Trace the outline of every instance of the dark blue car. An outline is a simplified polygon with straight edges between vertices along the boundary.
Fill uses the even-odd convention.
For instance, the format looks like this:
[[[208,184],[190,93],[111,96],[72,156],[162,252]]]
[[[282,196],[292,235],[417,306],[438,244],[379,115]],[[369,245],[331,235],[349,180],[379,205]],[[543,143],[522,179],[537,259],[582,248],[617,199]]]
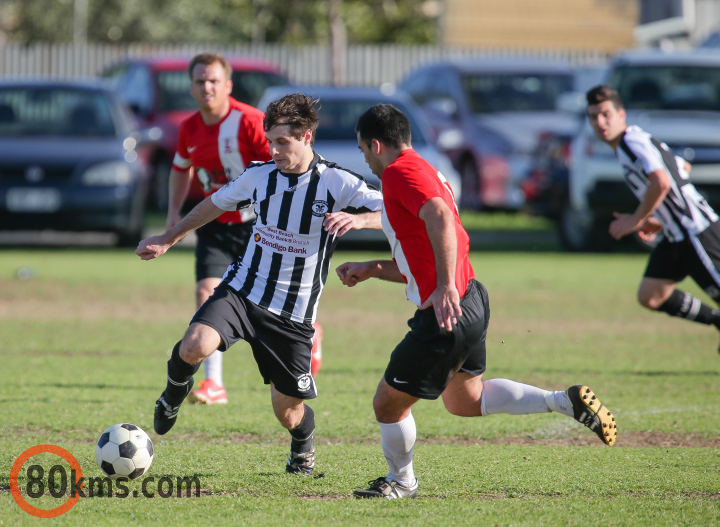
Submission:
[[[0,81],[0,230],[19,230],[100,231],[116,233],[119,245],[135,245],[141,237],[148,181],[143,149],[134,117],[119,103],[114,94],[99,83],[38,80]]]

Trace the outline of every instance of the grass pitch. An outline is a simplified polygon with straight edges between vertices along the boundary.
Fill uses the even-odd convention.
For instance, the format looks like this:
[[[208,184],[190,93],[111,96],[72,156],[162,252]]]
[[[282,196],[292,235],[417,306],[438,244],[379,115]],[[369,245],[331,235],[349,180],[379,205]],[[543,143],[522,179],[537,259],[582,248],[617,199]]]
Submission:
[[[645,265],[646,255],[600,255],[474,253],[471,258],[477,274],[490,293],[491,311],[486,378],[503,377],[549,389],[563,389],[572,384],[588,384],[619,419],[617,447],[608,448],[581,425],[562,415],[506,416],[466,419],[450,416],[440,402],[419,402],[413,410],[419,431],[414,465],[421,484],[417,501],[354,500],[349,494],[387,471],[370,402],[393,346],[401,339],[413,310],[400,285],[375,281],[347,289],[330,273],[318,319],[324,330],[324,361],[317,382],[320,396],[310,403],[316,414],[317,478],[292,477],[283,473],[290,437],[276,422],[249,347],[241,342],[225,354],[225,380],[230,400],[228,406],[183,406],[176,427],[164,438],[152,433],[152,405],[164,386],[167,353],[182,335],[193,312],[193,254],[178,249],[154,262],[142,262],[129,250],[2,250],[0,260],[0,525],[68,524],[107,525],[276,525],[295,524],[330,525],[712,525],[720,523],[720,398],[720,361],[715,330],[643,310],[635,303],[635,291]],[[48,443],[64,447],[76,457],[86,477],[101,476],[94,459],[95,440],[106,427],[126,421],[143,427],[155,441],[155,460],[147,476],[196,477],[200,483],[200,498],[85,498],[55,520],[38,520],[20,509],[10,496],[9,473],[16,458],[30,446]],[[66,500],[48,495],[25,499],[37,508],[52,509]],[[332,268],[345,261],[388,257],[380,254],[337,253]],[[60,459],[47,454],[32,459],[47,470]],[[26,490],[28,461],[20,472],[20,489]],[[709,302],[691,282],[681,286]],[[130,491],[141,491],[141,481],[129,482]]]

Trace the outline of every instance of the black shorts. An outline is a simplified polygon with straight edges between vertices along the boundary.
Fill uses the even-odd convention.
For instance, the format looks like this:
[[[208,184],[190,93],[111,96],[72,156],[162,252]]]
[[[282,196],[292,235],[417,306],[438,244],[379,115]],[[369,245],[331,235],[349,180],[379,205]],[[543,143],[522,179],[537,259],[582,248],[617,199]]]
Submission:
[[[487,290],[481,283],[471,279],[466,293],[460,301],[462,314],[452,332],[440,328],[433,309],[416,310],[414,317],[407,322],[411,329],[393,351],[384,376],[385,380],[391,387],[418,398],[434,400],[439,397],[458,371],[463,371],[475,376],[481,375],[486,369],[486,348],[485,344],[490,314]]]
[[[252,232],[253,222],[233,224],[224,224],[217,221],[212,221],[196,230],[197,242],[195,250],[196,262],[196,282],[206,278],[222,278],[229,265],[233,263],[243,256]]]
[[[672,243],[665,238],[655,247],[650,256],[644,276],[648,278],[662,279],[679,282],[689,276],[716,302],[720,302],[720,225],[714,224],[696,237],[690,237],[680,242]]]
[[[314,334],[314,329],[311,324],[299,323],[273,313],[247,300],[229,286],[221,285],[197,311],[190,323],[201,323],[215,329],[222,339],[220,350],[225,351],[239,340],[246,340],[250,344],[260,372],[266,384],[272,383],[281,394],[300,399],[313,399],[318,395],[311,370],[312,341]]]

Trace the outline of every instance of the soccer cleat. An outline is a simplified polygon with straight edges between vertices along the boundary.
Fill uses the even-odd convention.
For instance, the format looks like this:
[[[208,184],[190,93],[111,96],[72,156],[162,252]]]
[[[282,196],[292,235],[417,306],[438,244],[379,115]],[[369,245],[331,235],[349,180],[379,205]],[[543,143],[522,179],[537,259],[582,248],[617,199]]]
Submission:
[[[310,451],[303,453],[296,453],[291,451],[286,467],[286,472],[293,474],[312,475],[314,468],[315,451],[313,446]]]
[[[154,429],[157,434],[163,435],[169,431],[175,424],[177,417],[178,411],[182,403],[182,401],[175,406],[172,406],[165,401],[165,393],[164,391],[156,402],[154,413]],[[194,379],[190,378],[187,387],[188,391],[192,390]]]
[[[369,482],[369,487],[366,489],[353,491],[354,496],[358,498],[384,498],[388,499],[407,498],[416,498],[418,487],[418,481],[416,477],[415,484],[411,487],[406,487],[394,480],[389,480],[383,476]]]
[[[200,381],[198,389],[191,392],[188,398],[189,402],[203,404],[227,404],[228,400],[226,392],[224,387],[220,386],[211,379]]]
[[[586,386],[576,385],[567,389],[566,393],[573,407],[574,417],[577,421],[583,424],[598,435],[601,440],[610,447],[616,443],[617,426],[615,419],[611,412],[605,407],[602,404],[590,388]]]

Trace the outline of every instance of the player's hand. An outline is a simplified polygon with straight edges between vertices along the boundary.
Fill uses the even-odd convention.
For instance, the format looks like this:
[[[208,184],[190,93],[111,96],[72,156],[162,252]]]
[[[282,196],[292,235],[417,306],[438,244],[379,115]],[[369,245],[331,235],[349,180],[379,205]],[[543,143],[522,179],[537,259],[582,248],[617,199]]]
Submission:
[[[350,230],[354,229],[358,230],[364,228],[365,220],[363,215],[355,215],[344,212],[337,212],[333,213],[326,213],[323,225],[326,231],[333,236],[336,232],[338,236],[342,236]]]
[[[642,225],[634,215],[615,212],[613,214],[615,218],[610,224],[609,229],[609,234],[618,241],[625,236],[634,232],[640,229]]]
[[[647,221],[638,231],[638,237],[643,241],[647,243],[651,243],[655,241],[657,235],[663,228],[661,224]]]
[[[421,304],[420,309],[424,309],[433,306],[438,323],[440,327],[452,332],[452,326],[457,324],[457,319],[463,315],[460,306],[460,299],[458,291],[454,286],[448,287],[438,287],[425,302]]]
[[[167,243],[162,236],[154,236],[145,239],[140,242],[135,252],[143,260],[150,260],[158,257],[165,253],[170,248],[172,244]]]
[[[342,283],[349,287],[353,287],[359,283],[373,277],[373,272],[376,268],[376,265],[372,262],[346,262],[336,268],[336,272]]]

